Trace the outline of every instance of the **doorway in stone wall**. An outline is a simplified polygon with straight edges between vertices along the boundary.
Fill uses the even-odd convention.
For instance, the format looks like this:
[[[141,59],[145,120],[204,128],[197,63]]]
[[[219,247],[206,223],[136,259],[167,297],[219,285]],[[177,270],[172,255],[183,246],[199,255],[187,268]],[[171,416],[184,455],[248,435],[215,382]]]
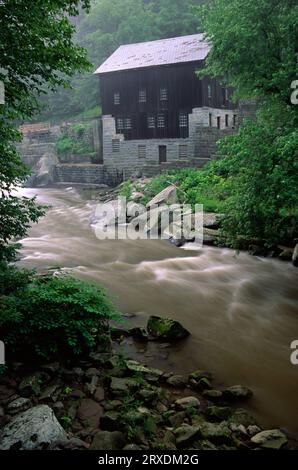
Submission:
[[[167,161],[167,146],[165,145],[160,145],[159,148],[159,164],[164,163]]]

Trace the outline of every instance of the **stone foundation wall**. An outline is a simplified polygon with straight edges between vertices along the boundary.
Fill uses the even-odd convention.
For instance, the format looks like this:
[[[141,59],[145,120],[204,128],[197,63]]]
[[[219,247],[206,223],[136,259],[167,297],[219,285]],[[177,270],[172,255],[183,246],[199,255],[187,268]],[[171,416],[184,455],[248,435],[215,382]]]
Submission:
[[[60,183],[83,184],[95,184],[99,185],[102,184],[106,184],[110,186],[114,186],[122,181],[122,174],[119,174],[116,169],[107,171],[104,165],[98,164],[57,164],[55,170],[55,181]]]
[[[125,140],[124,135],[116,133],[116,128],[114,116],[103,116],[102,120],[103,134],[103,153],[104,165],[109,169],[115,168],[122,173],[124,179],[134,174],[149,175],[156,174],[166,169],[193,166],[200,167],[208,161],[216,154],[217,148],[216,144],[219,139],[236,131],[233,124],[237,123],[237,111],[233,110],[226,110],[204,107],[206,108],[195,108],[189,116],[189,138],[163,139]],[[159,146],[167,146],[167,159],[166,163],[159,164]]]

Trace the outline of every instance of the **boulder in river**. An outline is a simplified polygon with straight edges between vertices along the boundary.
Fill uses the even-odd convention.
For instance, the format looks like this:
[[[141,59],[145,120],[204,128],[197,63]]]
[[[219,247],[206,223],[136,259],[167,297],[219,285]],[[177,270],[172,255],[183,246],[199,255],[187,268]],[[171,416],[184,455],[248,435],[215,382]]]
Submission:
[[[2,430],[0,434],[0,450],[7,450],[11,449],[18,450],[26,450],[43,449],[47,447],[55,441],[67,438],[64,430],[56,418],[52,410],[46,405],[38,405],[14,417]]]
[[[150,335],[154,339],[172,342],[178,340],[188,337],[191,333],[183,327],[180,323],[172,319],[168,318],[164,318],[156,316],[150,316],[147,324],[147,328]]]
[[[39,187],[46,186],[54,182],[55,176],[55,168],[58,163],[58,157],[54,152],[50,152],[43,155],[39,161],[36,167],[36,172],[34,180],[34,184]]]
[[[249,389],[248,388],[241,385],[234,385],[223,390],[223,395],[226,400],[235,401],[241,400],[245,400],[250,398],[253,396],[253,392]]]
[[[177,201],[177,190],[176,186],[172,185],[169,186],[159,193],[148,203],[146,207],[149,208],[155,205],[168,204],[175,204]]]

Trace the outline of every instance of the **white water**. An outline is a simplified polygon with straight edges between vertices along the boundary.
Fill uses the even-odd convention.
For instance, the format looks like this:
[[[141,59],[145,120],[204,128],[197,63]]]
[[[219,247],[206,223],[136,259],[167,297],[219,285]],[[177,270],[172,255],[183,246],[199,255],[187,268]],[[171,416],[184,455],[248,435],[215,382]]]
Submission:
[[[67,268],[79,277],[97,281],[105,285],[122,311],[128,313],[137,313],[135,323],[144,324],[148,315],[153,314],[170,316],[180,321],[193,334],[186,342],[175,346],[170,351],[169,357],[158,355],[154,351],[148,355],[148,362],[159,367],[184,373],[200,368],[213,371],[219,383],[230,385],[241,383],[253,389],[255,395],[250,405],[263,425],[284,427],[298,433],[298,367],[290,364],[290,343],[298,337],[298,294],[297,290],[298,270],[289,264],[270,259],[252,257],[245,253],[236,254],[233,250],[204,247],[201,251],[195,251],[190,244],[183,250],[175,248],[165,241],[97,241],[90,224],[95,205],[94,201],[85,199],[75,190],[58,189],[22,190],[28,197],[38,193],[38,200],[53,206],[39,224],[31,229],[30,236],[23,241],[23,256],[22,265],[36,267],[40,269],[58,265]]]

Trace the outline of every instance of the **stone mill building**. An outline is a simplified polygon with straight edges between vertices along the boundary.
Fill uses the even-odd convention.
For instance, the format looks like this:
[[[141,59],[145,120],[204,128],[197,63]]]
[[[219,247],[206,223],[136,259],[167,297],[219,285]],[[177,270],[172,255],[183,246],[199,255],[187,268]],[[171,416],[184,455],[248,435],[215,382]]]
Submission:
[[[231,99],[232,90],[223,86],[220,80],[208,77],[199,78],[197,72],[204,67],[204,62],[208,54],[209,46],[201,33],[193,35],[120,46],[95,72],[100,78],[100,84],[102,107],[102,146],[103,162],[109,172],[115,169],[126,177],[137,172],[150,176],[163,169],[190,166],[202,166],[216,151],[216,141],[228,132],[232,132],[238,123],[238,111]]]

